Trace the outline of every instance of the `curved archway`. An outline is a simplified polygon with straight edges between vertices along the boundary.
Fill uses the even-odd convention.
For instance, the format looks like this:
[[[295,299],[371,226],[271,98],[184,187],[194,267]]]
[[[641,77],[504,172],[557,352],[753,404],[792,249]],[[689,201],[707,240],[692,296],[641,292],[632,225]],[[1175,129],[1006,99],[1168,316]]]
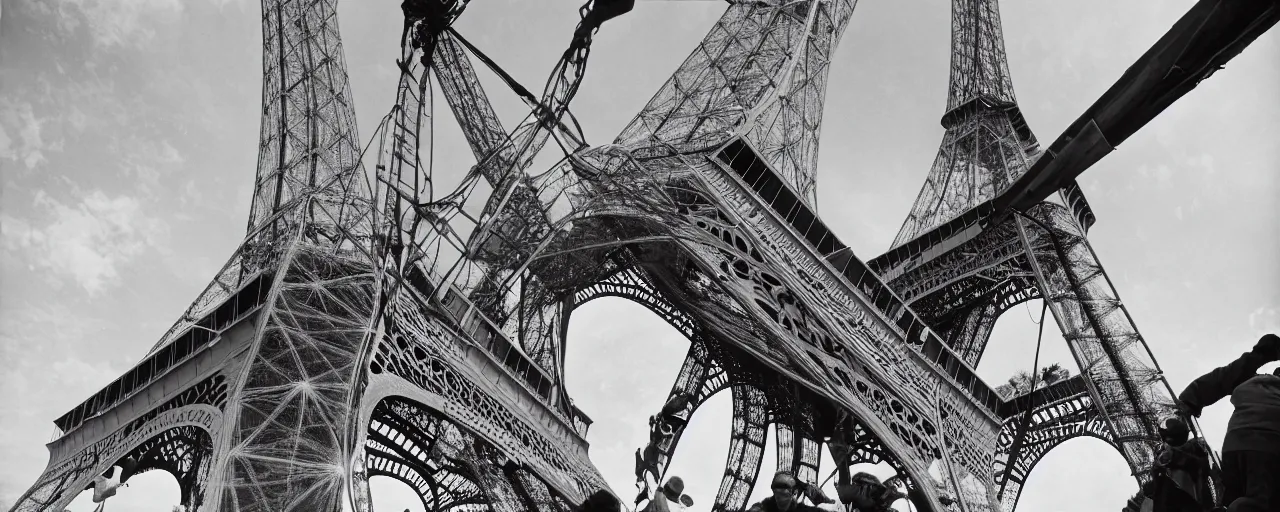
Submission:
[[[1044,367],[1054,363],[1059,363],[1074,374],[1080,373],[1078,367],[1066,341],[1054,320],[1051,312],[1046,311],[1042,321],[1041,314],[1043,299],[1033,298],[1017,303],[1001,313],[995,320],[981,360],[975,368],[980,378],[994,386],[998,386],[1019,372],[1031,371],[1035,358],[1037,337],[1040,336],[1040,321],[1044,322],[1040,347],[1039,366]]]
[[[601,281],[580,290],[575,294],[574,300],[576,309],[598,298],[613,297],[626,299],[644,307],[664,320],[689,340],[696,336],[696,323],[690,316],[674,306],[653,290],[653,286],[640,274],[635,269],[625,269]]]
[[[183,503],[199,505],[203,498],[203,490],[198,484],[209,470],[208,465],[213,439],[210,432],[215,432],[223,419],[219,408],[206,404],[169,406],[179,402],[170,402],[148,413],[122,428],[90,445],[68,453],[54,453],[54,458],[35,484],[19,499],[15,507],[23,509],[33,506],[58,510],[79,496],[78,490],[88,489],[95,485],[95,478],[127,478],[120,465],[132,466],[131,475],[152,469],[166,469],[179,481]],[[130,459],[137,464],[126,464]]]
[[[996,461],[995,466],[998,485],[997,497],[1005,510],[1015,510],[1030,475],[1045,456],[1064,443],[1080,437],[1089,437],[1103,441],[1117,454],[1121,453],[1109,428],[1087,395],[1057,401],[1033,416],[1033,423],[1026,427],[1027,431],[1013,461]],[[1008,447],[1016,429],[1025,428],[1011,420],[1005,423],[1000,435],[1002,446]]]
[[[649,418],[663,407],[675,383],[685,377],[683,366],[695,345],[670,316],[661,314],[643,295],[631,293],[638,290],[612,286],[599,288],[578,296],[588,301],[575,307],[566,336],[565,381],[569,396],[595,422],[588,436],[591,458],[613,490],[624,502],[629,503],[635,498],[635,452],[649,443]],[[729,382],[717,379],[685,412],[689,422],[673,441],[685,447],[696,446],[703,448],[688,452],[679,449],[666,465],[666,475],[680,475],[700,507],[713,501],[721,480],[728,441],[727,434],[732,416],[731,401],[727,393],[722,393]],[[716,469],[705,475],[709,465]]]
[[[667,476],[680,476],[686,484],[686,493],[695,500],[694,510],[710,510],[719,490],[730,448],[730,423],[733,419],[733,408],[731,392],[719,392],[704,402],[692,416],[682,435],[680,442],[683,448],[676,451],[667,467]],[[772,445],[766,445],[765,455],[769,456]]]
[[[387,394],[380,397],[369,414],[368,426],[357,453],[362,456],[356,469],[364,474],[354,482],[357,509],[372,510],[376,498],[371,490],[371,481],[385,479],[407,487],[423,509],[457,512],[504,511],[539,509],[543,506],[567,504],[567,500],[551,485],[537,477],[518,461],[512,459],[484,437],[453,421],[444,413],[419,401],[394,394]],[[397,507],[403,506],[404,492],[399,492],[394,499]]]
[[[1137,489],[1137,485],[1123,456],[1108,442],[1093,436],[1081,435],[1062,441],[1036,461],[1034,469],[1023,486],[1015,510],[1054,512],[1079,512],[1119,509]]]
[[[1061,493],[1051,487],[1026,485],[1041,478],[1036,469],[1042,462],[1061,459],[1064,451],[1053,449],[1063,445],[1078,446],[1076,439],[1083,437],[1095,439],[1119,460],[1102,457],[1081,457],[1073,464],[1083,469],[1080,474],[1098,472],[1115,475],[1126,490],[1125,496],[1104,505],[1115,508],[1131,495],[1136,484],[1128,463],[1113,444],[1108,426],[1097,414],[1090,396],[1086,395],[1045,404],[1035,403],[1036,408],[1052,408],[1052,413],[1034,413],[1016,461],[1011,461],[1010,477],[1002,494],[1000,488],[1006,466],[998,457],[995,464],[998,498],[1005,510],[1042,510],[1038,506],[1048,506],[1050,511],[1070,501],[1069,494]],[[1010,392],[1018,392],[1006,383],[1019,374],[1034,371],[1032,366],[1036,358],[1036,338],[1043,327],[1043,337],[1040,344],[1039,370],[1057,363],[1073,375],[1079,375],[1079,366],[1050,311],[1041,319],[1043,300],[1036,298],[1014,306],[1000,316],[994,328],[982,363],[977,369],[980,376],[989,383]],[[1007,419],[1000,435],[1002,442],[1012,443],[1014,424],[1021,428],[1022,416]],[[1103,482],[1091,478],[1081,484],[1073,484],[1076,493],[1093,495],[1093,482]],[[1117,485],[1108,480],[1104,485]],[[1044,387],[1041,380],[1036,389]],[[1048,500],[1049,494],[1058,498]]]
[[[105,489],[115,488],[115,495],[108,498],[114,506],[144,505],[148,508],[168,506],[181,506],[188,510],[198,508],[203,502],[203,490],[200,483],[207,475],[209,458],[212,454],[212,437],[204,427],[192,423],[172,427],[140,442],[119,456],[106,459],[99,466],[105,469],[88,477],[88,486],[75,497],[67,508],[74,511],[86,506],[88,511],[97,506],[92,500],[100,484]],[[172,498],[168,496],[171,482],[177,486],[177,496]]]

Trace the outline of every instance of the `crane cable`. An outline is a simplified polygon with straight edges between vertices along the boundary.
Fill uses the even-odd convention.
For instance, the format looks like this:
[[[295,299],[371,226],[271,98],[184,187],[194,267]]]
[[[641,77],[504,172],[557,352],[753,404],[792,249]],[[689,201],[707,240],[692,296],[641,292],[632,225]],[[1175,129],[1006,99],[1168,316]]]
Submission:
[[[1005,464],[1005,468],[997,498],[998,500],[1002,497],[1012,472],[1016,460],[1017,452],[1020,448],[1034,408],[1035,391],[1039,375],[1038,366],[1043,337],[1044,323],[1048,305],[1048,300],[1042,300],[1042,312],[1039,324],[1036,348],[1031,373],[1031,383],[1027,393],[1028,403],[1022,419],[1016,425],[1013,444],[1010,448],[1009,457]]]

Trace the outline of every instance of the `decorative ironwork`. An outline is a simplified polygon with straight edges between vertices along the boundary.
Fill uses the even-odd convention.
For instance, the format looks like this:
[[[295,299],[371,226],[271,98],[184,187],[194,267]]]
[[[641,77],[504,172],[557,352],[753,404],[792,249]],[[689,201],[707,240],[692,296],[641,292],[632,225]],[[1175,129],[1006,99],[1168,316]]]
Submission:
[[[333,1],[263,0],[263,118],[247,236],[215,277],[136,369],[59,420],[63,433],[46,470],[14,510],[59,510],[96,475],[127,456],[176,474],[190,507],[222,511],[369,510],[368,476],[387,475],[413,485],[429,509],[567,511],[605,483],[586,457],[586,418],[563,391],[566,322],[574,307],[597,296],[616,295],[640,302],[688,336],[692,346],[671,393],[672,409],[655,416],[653,444],[640,467],[661,476],[691,413],[713,393],[729,387],[735,400],[731,447],[714,509],[742,508],[758,475],[768,424],[779,425],[779,464],[809,482],[817,477],[820,444],[827,443],[846,482],[849,463],[887,462],[922,509],[977,512],[1013,507],[1026,475],[1045,452],[1071,436],[1094,434],[1118,446],[1140,479],[1150,465],[1156,421],[1171,411],[1167,385],[1084,236],[1094,217],[1073,178],[1108,150],[1204,77],[1205,63],[1223,63],[1280,17],[1256,6],[1223,14],[1197,6],[1172,30],[1213,51],[1183,53],[1171,72],[1145,82],[1127,75],[1116,88],[1148,95],[1108,95],[1085,116],[1107,110],[1103,127],[1085,118],[1043,153],[1016,107],[995,0],[953,0],[951,78],[942,149],[890,252],[865,265],[815,214],[815,169],[829,62],[854,9],[854,0],[736,1],[612,144],[590,145],[569,108],[585,73],[592,37],[604,22],[632,8],[628,1],[591,0],[541,96],[531,94],[452,27],[466,0],[406,0],[395,102],[379,128],[376,182],[366,184]],[[1044,390],[1006,401],[974,374],[995,319],[1011,306],[1037,296],[1046,299],[1083,372],[1068,399]],[[217,343],[216,330],[252,314],[252,333],[211,377],[149,411],[125,405],[129,396],[173,396],[156,388],[157,374],[203,364],[187,356]],[[419,147],[432,136],[435,83],[453,111],[478,162],[453,189],[438,180]],[[510,131],[501,126],[470,66],[474,56],[530,106],[530,116]],[[528,172],[544,145],[560,149],[565,157],[545,172]],[[1052,398],[1033,412],[1033,428],[1011,432],[1011,414]],[[1061,189],[1061,205],[1043,201],[1045,182]],[[112,432],[98,432],[101,414],[121,419]],[[1022,217],[1011,217],[1007,206],[1029,202]]]

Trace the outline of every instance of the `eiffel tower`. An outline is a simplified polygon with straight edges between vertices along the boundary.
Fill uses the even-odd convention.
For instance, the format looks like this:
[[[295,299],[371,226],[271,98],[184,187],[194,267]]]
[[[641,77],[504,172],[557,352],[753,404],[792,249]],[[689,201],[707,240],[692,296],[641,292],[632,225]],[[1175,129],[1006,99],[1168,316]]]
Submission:
[[[691,346],[666,408],[651,419],[651,444],[637,455],[637,477],[661,480],[690,414],[711,395],[727,388],[733,395],[732,443],[714,510],[742,510],[760,469],[767,426],[777,425],[779,466],[816,483],[819,451],[826,445],[846,485],[851,464],[884,461],[896,469],[908,498],[921,510],[1011,510],[1027,473],[1044,452],[1073,435],[1096,435],[1120,448],[1140,481],[1148,477],[1154,423],[1169,411],[1168,392],[1083,236],[1093,218],[1073,179],[1278,21],[1277,2],[1199,2],[1058,140],[1042,151],[1016,111],[993,0],[954,0],[952,76],[944,142],[925,189],[889,253],[863,264],[814,213],[816,158],[827,67],[854,8],[853,0],[735,1],[676,72],[611,144],[588,146],[568,107],[582,79],[594,30],[631,7],[627,1],[588,1],[568,49],[537,98],[451,28],[467,2],[407,0],[394,106],[379,128],[377,166],[364,169],[333,1],[263,0],[263,116],[253,201],[246,237],[217,276],[137,366],[59,419],[48,466],[13,510],[61,510],[82,490],[156,468],[175,475],[189,510],[257,511],[372,510],[367,478],[380,474],[414,486],[428,510],[575,510],[584,497],[607,486],[587,457],[589,418],[574,406],[562,387],[565,326],[575,306],[604,295],[629,298],[655,311],[691,339]],[[973,374],[994,320],[1008,305],[1043,296],[1077,357],[1083,375],[1007,400]],[[438,86],[478,161],[454,189],[438,182],[418,146],[433,127],[429,111]],[[511,131],[501,126],[475,76],[472,56],[491,68],[530,105],[530,116]],[[531,173],[532,158],[551,140],[567,155],[547,172]]]

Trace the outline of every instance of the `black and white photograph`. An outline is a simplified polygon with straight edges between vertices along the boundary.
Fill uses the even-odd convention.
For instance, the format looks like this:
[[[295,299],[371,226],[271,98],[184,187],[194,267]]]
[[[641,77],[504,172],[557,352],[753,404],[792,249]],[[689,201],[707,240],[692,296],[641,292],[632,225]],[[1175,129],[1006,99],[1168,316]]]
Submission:
[[[0,461],[1,512],[1280,512],[1280,32],[1280,0],[190,0],[0,0]]]

